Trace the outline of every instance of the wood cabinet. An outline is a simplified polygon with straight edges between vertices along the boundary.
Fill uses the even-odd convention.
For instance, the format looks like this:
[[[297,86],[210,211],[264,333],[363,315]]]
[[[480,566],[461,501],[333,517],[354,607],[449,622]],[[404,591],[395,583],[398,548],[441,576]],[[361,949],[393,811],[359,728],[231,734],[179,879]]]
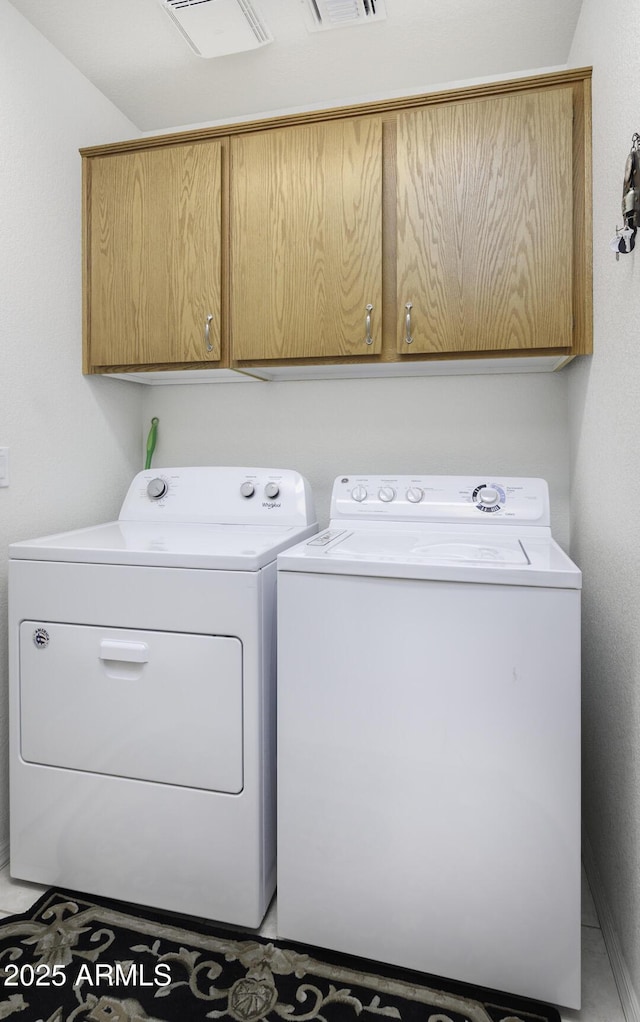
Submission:
[[[570,349],[573,339],[572,276],[573,236],[572,163],[573,95],[570,87],[447,103],[398,115],[397,160],[397,303],[400,316],[397,334],[397,350],[401,355],[535,350],[541,347]]]
[[[379,353],[381,345],[382,281],[382,122],[380,118],[358,118],[278,129],[232,139],[230,179],[230,324],[235,360],[250,360],[349,356]]]
[[[287,116],[83,150],[85,193],[85,372],[226,368],[268,378],[280,367],[284,376],[297,366],[326,375],[418,371],[443,361],[550,356],[554,365],[592,350],[590,68],[353,107]]]
[[[219,363],[221,356],[222,268],[222,141],[211,141],[100,156],[85,163],[85,357],[88,370],[157,364]]]

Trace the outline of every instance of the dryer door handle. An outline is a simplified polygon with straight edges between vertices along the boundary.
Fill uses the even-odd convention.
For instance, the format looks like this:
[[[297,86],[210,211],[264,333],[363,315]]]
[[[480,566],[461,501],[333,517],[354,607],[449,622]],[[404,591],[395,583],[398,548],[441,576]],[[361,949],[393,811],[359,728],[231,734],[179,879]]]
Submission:
[[[111,640],[107,640],[103,639],[100,644],[99,660],[120,661],[128,663],[147,663],[149,659],[149,652],[148,645],[143,642]]]

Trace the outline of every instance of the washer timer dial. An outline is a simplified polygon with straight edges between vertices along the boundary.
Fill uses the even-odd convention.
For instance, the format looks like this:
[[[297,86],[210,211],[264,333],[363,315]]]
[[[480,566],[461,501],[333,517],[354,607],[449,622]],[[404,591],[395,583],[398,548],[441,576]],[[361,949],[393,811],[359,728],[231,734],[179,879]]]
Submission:
[[[495,488],[489,487],[483,487],[478,494],[478,498],[482,504],[489,505],[495,504],[499,499],[499,493]]]
[[[491,485],[484,483],[475,487],[472,495],[472,499],[478,510],[490,513],[500,511],[506,500],[506,495],[503,487],[496,485]]]

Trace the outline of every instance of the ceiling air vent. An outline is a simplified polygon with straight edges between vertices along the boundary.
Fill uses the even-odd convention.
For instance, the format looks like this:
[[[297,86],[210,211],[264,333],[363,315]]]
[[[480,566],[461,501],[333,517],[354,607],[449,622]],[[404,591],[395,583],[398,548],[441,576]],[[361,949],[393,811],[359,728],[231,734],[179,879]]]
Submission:
[[[195,54],[205,58],[217,57],[257,48],[274,40],[252,0],[158,0],[165,11]]]
[[[345,27],[355,25],[361,25],[377,21],[385,20],[387,16],[384,0],[304,0],[307,11],[307,27],[309,31],[320,31]]]

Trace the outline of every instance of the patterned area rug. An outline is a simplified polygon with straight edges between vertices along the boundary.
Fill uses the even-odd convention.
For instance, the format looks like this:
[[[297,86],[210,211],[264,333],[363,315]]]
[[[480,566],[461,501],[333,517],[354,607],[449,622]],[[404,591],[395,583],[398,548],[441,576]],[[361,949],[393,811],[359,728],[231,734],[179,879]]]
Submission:
[[[280,941],[274,942],[186,919],[66,892],[50,890],[27,913],[0,920],[0,1020],[16,1017],[16,1022],[187,1022],[218,1018],[238,1022],[279,1022],[354,1022],[358,1017],[373,1022],[379,1017],[406,1022],[561,1022],[556,1009],[501,994]]]

